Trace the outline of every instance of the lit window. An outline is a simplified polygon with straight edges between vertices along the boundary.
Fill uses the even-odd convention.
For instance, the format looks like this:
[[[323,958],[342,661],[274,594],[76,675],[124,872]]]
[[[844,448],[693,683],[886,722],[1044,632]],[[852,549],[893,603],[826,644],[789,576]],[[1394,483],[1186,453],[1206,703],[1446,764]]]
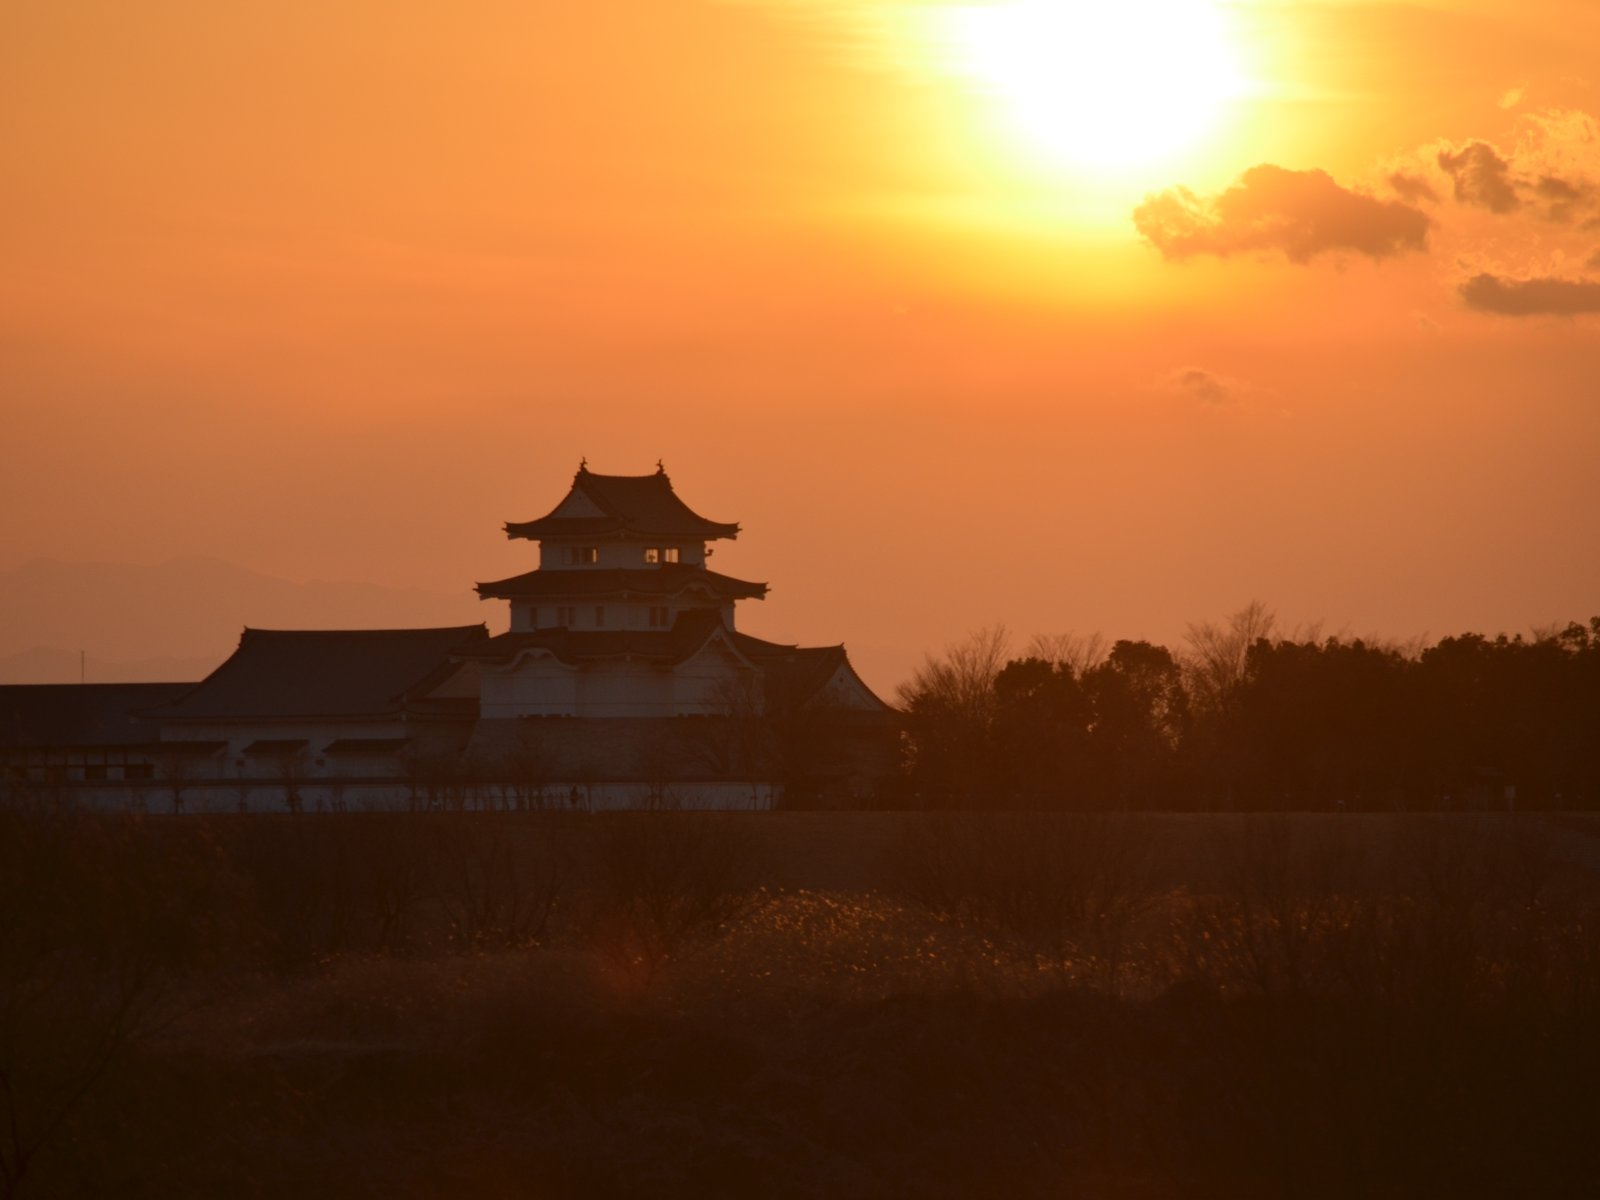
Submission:
[[[589,565],[598,563],[599,552],[597,547],[575,547],[569,547],[569,564],[574,565]]]
[[[644,550],[644,560],[647,564],[676,563],[680,561],[680,551],[678,547],[651,547]]]
[[[668,625],[669,609],[665,606],[650,606],[649,611],[649,626],[656,628],[663,628]]]

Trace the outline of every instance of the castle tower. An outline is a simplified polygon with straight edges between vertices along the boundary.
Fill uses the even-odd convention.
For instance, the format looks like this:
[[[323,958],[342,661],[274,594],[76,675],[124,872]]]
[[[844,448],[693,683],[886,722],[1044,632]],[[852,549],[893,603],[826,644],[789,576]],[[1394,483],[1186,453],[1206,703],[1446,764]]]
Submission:
[[[644,477],[599,475],[580,465],[567,496],[544,518],[505,525],[507,537],[537,540],[540,550],[539,569],[513,578],[478,585],[479,597],[503,599],[510,603],[510,631],[518,633],[557,629],[592,632],[672,629],[683,614],[717,611],[728,630],[734,627],[734,602],[765,597],[767,585],[735,579],[707,569],[708,541],[737,537],[738,524],[715,522],[696,514],[677,496],[663,467]]]
[[[486,719],[539,716],[639,718],[726,714],[733,696],[759,696],[762,672],[738,646],[733,624],[736,600],[764,598],[768,587],[708,570],[708,542],[738,536],[738,524],[712,521],[694,512],[677,496],[663,467],[642,476],[600,475],[581,465],[566,496],[545,517],[505,525],[507,536],[538,541],[540,566],[524,575],[477,585],[480,598],[506,600],[510,607],[509,631],[472,655],[482,663],[480,715]]]

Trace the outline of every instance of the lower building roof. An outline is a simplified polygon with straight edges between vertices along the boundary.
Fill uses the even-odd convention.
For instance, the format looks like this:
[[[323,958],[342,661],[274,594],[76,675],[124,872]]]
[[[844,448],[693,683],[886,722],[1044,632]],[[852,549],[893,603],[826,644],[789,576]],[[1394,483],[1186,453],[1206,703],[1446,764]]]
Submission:
[[[400,713],[413,698],[421,698],[457,668],[452,656],[489,639],[484,625],[390,630],[245,630],[234,654],[188,694],[148,714],[163,720],[380,716]]]
[[[0,747],[136,747],[155,741],[158,723],[140,714],[149,708],[173,703],[198,686],[193,682],[179,683],[51,684],[0,685]]]

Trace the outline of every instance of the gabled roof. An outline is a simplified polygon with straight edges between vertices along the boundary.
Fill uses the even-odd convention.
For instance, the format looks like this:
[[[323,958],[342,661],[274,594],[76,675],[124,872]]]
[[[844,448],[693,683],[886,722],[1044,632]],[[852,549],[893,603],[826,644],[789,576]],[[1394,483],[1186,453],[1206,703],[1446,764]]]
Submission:
[[[764,671],[767,708],[772,712],[795,711],[816,699],[841,668],[848,672],[864,693],[876,702],[882,712],[892,711],[861,679],[850,663],[843,645],[813,647],[779,644],[737,633],[732,638],[739,652]]]
[[[709,539],[737,537],[737,523],[721,523],[699,516],[678,498],[663,467],[652,475],[638,476],[598,475],[581,464],[567,497],[546,516],[527,522],[509,522],[505,527],[508,537],[533,539],[629,535]]]
[[[493,662],[510,662],[527,650],[546,651],[562,662],[573,665],[602,660],[626,658],[669,666],[688,660],[720,632],[736,645],[737,636],[726,629],[716,610],[693,610],[681,613],[670,630],[646,631],[624,630],[575,630],[556,628],[499,635],[458,653],[458,657]]]
[[[480,598],[512,599],[627,594],[642,596],[672,596],[697,586],[705,588],[720,599],[764,598],[767,584],[739,580],[692,564],[668,563],[634,568],[540,569],[502,580],[476,585]]]
[[[157,737],[157,724],[139,714],[153,706],[172,703],[198,686],[192,683],[42,684],[0,686],[0,747],[129,747],[152,742]]]
[[[456,668],[451,655],[488,639],[485,625],[389,630],[294,631],[245,629],[236,652],[186,696],[147,714],[163,720],[192,719],[339,717],[392,715],[406,708],[409,698],[422,695]]]

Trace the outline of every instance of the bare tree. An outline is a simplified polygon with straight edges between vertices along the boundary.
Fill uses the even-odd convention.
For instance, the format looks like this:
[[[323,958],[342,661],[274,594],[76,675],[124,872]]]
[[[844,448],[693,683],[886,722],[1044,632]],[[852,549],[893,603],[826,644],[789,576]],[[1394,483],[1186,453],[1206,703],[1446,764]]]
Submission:
[[[682,765],[719,779],[749,781],[770,779],[774,773],[774,749],[768,726],[762,677],[757,672],[743,670],[723,676],[711,687],[708,697],[715,712],[685,726],[686,736],[678,746]]]
[[[1226,709],[1233,695],[1246,678],[1249,649],[1260,639],[1270,637],[1275,626],[1275,616],[1261,601],[1252,601],[1229,617],[1225,625],[1206,622],[1187,625],[1189,652],[1184,659],[1189,679],[1189,693],[1201,711],[1215,713]]]
[[[592,945],[614,966],[646,987],[655,981],[665,967],[695,947],[716,937],[756,901],[751,843],[744,827],[726,814],[656,811],[605,814],[595,818],[597,837],[588,930]]]
[[[910,765],[914,779],[925,794],[949,804],[960,804],[992,790],[995,779],[991,730],[997,709],[995,682],[1008,657],[1009,634],[1002,624],[973,631],[965,640],[948,645],[941,657],[929,656],[897,694],[908,719]]]
[[[1110,650],[1104,637],[1097,632],[1086,636],[1072,633],[1037,634],[1030,640],[1024,652],[1024,658],[1036,658],[1053,666],[1069,668],[1075,678],[1080,678],[1103,662]]]

